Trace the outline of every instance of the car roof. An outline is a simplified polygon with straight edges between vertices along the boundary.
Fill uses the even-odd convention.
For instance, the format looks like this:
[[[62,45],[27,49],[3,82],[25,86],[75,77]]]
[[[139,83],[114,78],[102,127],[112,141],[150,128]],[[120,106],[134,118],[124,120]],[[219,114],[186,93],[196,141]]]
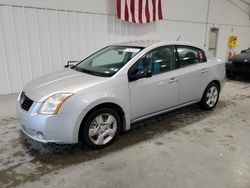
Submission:
[[[187,45],[196,47],[200,48],[200,47],[193,44],[189,42],[175,41],[169,41],[153,40],[134,40],[136,41],[131,41],[120,43],[119,43],[113,45],[124,46],[139,47],[143,47],[145,48],[150,46],[159,44],[166,45]]]

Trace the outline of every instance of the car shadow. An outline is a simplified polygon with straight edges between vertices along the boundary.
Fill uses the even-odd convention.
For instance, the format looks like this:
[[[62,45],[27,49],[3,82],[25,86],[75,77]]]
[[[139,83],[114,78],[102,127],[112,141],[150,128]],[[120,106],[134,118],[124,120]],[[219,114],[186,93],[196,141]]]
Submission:
[[[35,142],[24,136],[20,130],[20,141],[25,150],[31,158],[27,163],[36,167],[36,173],[22,173],[16,174],[15,169],[23,164],[18,164],[10,169],[2,170],[0,174],[5,180],[7,182],[12,182],[10,186],[16,186],[24,182],[30,181],[31,182],[40,180],[41,176],[51,172],[57,171],[57,170],[99,158],[126,148],[132,147],[133,145],[166,135],[173,131],[177,131],[182,128],[191,124],[196,123],[209,117],[213,114],[217,114],[230,104],[230,101],[219,101],[217,107],[211,111],[201,111],[196,105],[192,105],[157,116],[138,123],[134,124],[132,130],[121,134],[115,142],[107,147],[99,150],[93,150],[86,148],[81,148],[77,145],[65,145],[47,144],[45,145]],[[11,173],[11,176],[7,175]]]

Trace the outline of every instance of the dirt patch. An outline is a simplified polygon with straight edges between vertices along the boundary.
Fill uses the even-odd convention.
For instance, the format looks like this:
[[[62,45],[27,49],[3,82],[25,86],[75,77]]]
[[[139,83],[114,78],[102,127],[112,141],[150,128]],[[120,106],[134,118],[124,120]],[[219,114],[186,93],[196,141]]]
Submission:
[[[17,118],[16,120],[16,117],[10,117],[6,118],[0,119],[0,126],[2,126],[11,125],[11,124],[16,122]],[[14,128],[12,126],[9,127]]]
[[[11,156],[16,157],[24,157],[26,155],[22,152],[24,151],[18,151],[16,152]]]
[[[203,131],[209,133],[214,133],[214,131],[210,128],[203,128]]]
[[[231,135],[224,135],[224,137],[232,139],[235,138]]]
[[[163,145],[163,143],[159,141],[155,142],[155,145]]]

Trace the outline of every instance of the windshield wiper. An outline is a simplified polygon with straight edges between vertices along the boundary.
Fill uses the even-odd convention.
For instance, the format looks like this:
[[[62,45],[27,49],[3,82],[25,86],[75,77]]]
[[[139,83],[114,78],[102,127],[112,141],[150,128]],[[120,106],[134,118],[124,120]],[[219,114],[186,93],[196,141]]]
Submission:
[[[76,66],[74,66],[70,67],[70,68],[80,72],[82,72],[80,68]]]
[[[90,70],[81,68],[77,66],[74,66],[73,69],[78,70],[76,71],[87,73],[92,75],[106,77],[110,77],[110,75],[103,73]]]

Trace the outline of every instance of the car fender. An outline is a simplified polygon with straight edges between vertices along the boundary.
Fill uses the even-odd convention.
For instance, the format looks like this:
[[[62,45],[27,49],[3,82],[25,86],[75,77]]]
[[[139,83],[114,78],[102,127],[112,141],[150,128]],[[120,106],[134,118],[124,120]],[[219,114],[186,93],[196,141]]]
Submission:
[[[79,114],[74,126],[74,133],[75,142],[78,142],[78,138],[80,127],[82,123],[83,120],[89,111],[99,105],[106,103],[112,103],[117,105],[123,110],[124,114],[124,123],[123,125],[125,130],[128,130],[130,127],[130,121],[129,104],[129,100],[127,104],[126,102],[121,100],[110,96],[105,96],[107,97],[100,97],[99,100],[97,96],[96,99],[97,100],[92,100],[88,101],[87,105],[85,105]],[[83,96],[86,97],[87,99],[87,96]],[[94,93],[90,94],[93,95],[93,94]]]

